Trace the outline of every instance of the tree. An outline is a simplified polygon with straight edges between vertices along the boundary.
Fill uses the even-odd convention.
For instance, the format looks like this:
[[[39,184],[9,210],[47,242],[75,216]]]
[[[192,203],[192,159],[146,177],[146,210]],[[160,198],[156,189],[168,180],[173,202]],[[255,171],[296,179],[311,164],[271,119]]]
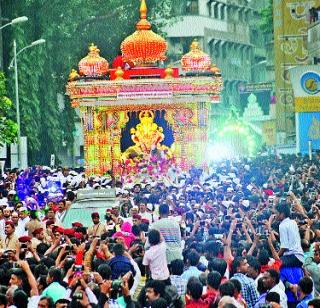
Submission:
[[[48,163],[51,153],[58,154],[62,149],[63,140],[67,142],[67,146],[71,149],[73,145],[73,137],[75,113],[67,102],[62,112],[58,109],[57,94],[64,94],[69,72],[72,68],[76,68],[78,63],[88,52],[88,45],[93,42],[100,48],[102,56],[110,62],[118,54],[120,45],[124,38],[134,32],[136,23],[139,18],[139,0],[50,0],[12,0],[9,5],[3,5],[3,15],[9,18],[25,15],[29,18],[28,22],[8,29],[4,35],[5,64],[8,64],[11,58],[12,42],[15,37],[19,49],[40,38],[46,39],[46,44],[32,48],[19,55],[18,63],[19,67],[19,82],[21,114],[21,134],[28,136],[28,146],[30,163]],[[181,0],[147,0],[149,20],[153,23],[153,30],[157,32],[166,24],[174,12],[172,3]]]
[[[3,72],[0,72],[0,143],[1,147],[4,143],[12,143],[16,140],[17,132],[17,124],[13,121],[7,118],[10,110],[12,107],[12,102],[6,95],[6,81],[5,76]]]
[[[269,2],[267,6],[260,11],[261,20],[260,23],[260,27],[261,31],[265,34],[272,34],[273,32],[273,0],[269,0]]]

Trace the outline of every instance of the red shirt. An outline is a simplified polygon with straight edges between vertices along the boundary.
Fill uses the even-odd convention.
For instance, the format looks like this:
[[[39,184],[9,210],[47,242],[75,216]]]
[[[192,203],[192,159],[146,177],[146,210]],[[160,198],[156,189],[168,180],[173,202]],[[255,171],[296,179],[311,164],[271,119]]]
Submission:
[[[270,262],[266,265],[261,265],[260,271],[262,272],[260,273],[263,273],[267,271],[269,269],[273,269],[279,272],[280,270],[281,264],[282,266],[282,261],[280,260],[276,260],[272,263]]]
[[[186,297],[186,308],[207,308],[210,306],[202,300],[203,299],[195,300],[191,299],[191,300]]]
[[[216,302],[220,294],[218,290],[209,290],[204,294],[203,294],[201,298],[204,302],[210,306],[212,304]]]

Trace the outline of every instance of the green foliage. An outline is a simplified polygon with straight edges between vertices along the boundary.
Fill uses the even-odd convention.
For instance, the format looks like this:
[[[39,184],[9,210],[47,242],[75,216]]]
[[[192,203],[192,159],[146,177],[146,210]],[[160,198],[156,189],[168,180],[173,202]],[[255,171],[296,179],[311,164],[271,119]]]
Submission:
[[[0,0],[2,4],[2,15],[12,19],[18,16],[26,16],[30,19],[26,23],[10,27],[4,34],[4,45],[5,63],[9,63],[12,57],[12,42],[15,37],[19,49],[42,37],[46,40],[46,44],[33,47],[20,54],[18,59],[20,104],[21,114],[21,134],[28,137],[29,163],[41,163],[48,164],[51,152],[57,155],[63,151],[62,140],[67,141],[67,147],[72,150],[75,114],[68,102],[68,97],[65,97],[65,110],[59,111],[57,100],[57,93],[64,94],[69,73],[72,68],[76,68],[80,59],[87,55],[89,44],[93,42],[98,45],[102,55],[111,63],[113,58],[118,54],[120,45],[123,39],[135,31],[135,24],[139,19],[139,0],[26,0],[12,0],[8,6],[5,0]],[[181,0],[147,0],[149,20],[153,23],[153,30],[159,32],[174,13],[174,3]],[[9,76],[13,81],[13,72]],[[13,86],[11,81],[11,90]]]
[[[269,0],[268,6],[261,10],[260,13],[261,20],[260,21],[260,28],[263,33],[268,34],[273,33],[273,0]]]
[[[12,102],[6,95],[6,81],[5,76],[3,72],[0,72],[0,145],[3,145],[5,143],[11,143],[15,141],[17,134],[17,126],[15,122],[7,118],[10,110],[12,107]]]

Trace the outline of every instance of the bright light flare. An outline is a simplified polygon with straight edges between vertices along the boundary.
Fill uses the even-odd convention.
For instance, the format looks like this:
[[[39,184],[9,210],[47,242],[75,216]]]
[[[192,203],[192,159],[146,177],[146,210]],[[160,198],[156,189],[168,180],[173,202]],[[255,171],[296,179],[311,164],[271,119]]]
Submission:
[[[234,156],[234,152],[231,147],[225,144],[221,143],[216,143],[208,146],[207,153],[207,155],[206,155],[209,161],[214,161],[216,162],[224,160],[233,158]]]

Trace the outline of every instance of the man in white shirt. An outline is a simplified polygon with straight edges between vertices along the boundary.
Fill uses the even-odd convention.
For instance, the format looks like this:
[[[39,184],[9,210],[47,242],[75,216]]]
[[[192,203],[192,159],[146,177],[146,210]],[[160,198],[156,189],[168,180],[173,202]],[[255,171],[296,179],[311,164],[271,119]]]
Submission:
[[[166,245],[164,240],[161,236],[158,230],[153,229],[149,231],[148,238],[149,244],[151,245],[149,249],[145,252],[143,260],[143,265],[148,266],[150,270],[151,274],[151,278],[154,280],[168,281],[170,275],[169,270],[167,265],[166,250]]]
[[[281,203],[276,206],[277,214],[277,220],[280,221],[279,229],[280,241],[280,249],[278,253],[281,258],[283,268],[284,267],[301,267],[304,261],[304,254],[301,245],[301,240],[297,223],[293,220],[290,219],[290,205],[286,203]]]
[[[287,299],[288,301],[287,296],[284,291],[280,286],[279,284],[280,280],[280,274],[276,270],[270,269],[265,272],[263,276],[263,280],[264,286],[268,289],[268,293],[273,292],[279,294],[280,298],[280,306],[283,308],[288,308]]]
[[[151,213],[147,212],[147,202],[143,200],[139,203],[139,215],[140,215],[142,219],[147,219],[149,222],[149,224],[153,223],[153,218]]]
[[[26,227],[26,223],[30,221],[30,217],[28,215],[28,211],[26,207],[22,207],[18,209],[19,217],[18,225],[18,229],[21,235],[27,235]]]

